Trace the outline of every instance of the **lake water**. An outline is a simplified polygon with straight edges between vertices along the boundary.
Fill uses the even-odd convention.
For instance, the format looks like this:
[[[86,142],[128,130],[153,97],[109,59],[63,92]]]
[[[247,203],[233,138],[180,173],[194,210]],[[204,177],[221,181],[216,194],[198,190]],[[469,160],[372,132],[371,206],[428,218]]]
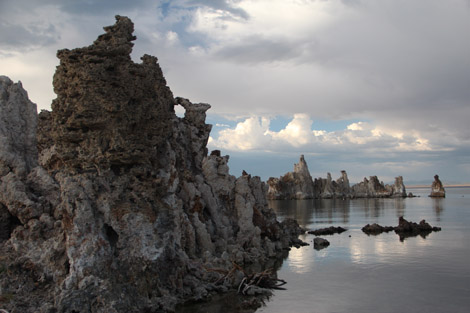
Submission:
[[[275,291],[273,296],[258,312],[272,313],[281,312],[323,313],[358,312],[470,312],[470,188],[446,188],[446,199],[435,199],[427,197],[431,188],[407,190],[422,197],[401,199],[310,200],[284,201],[273,201],[269,203],[281,219],[288,217],[295,218],[303,228],[311,230],[333,225],[346,227],[348,232],[322,237],[330,241],[330,247],[318,251],[314,249],[312,241],[315,236],[307,234],[300,237],[311,245],[299,249],[293,248],[279,270],[278,277],[287,281],[286,290]],[[397,226],[399,216],[415,222],[425,219],[430,225],[442,227],[442,231],[430,233],[425,239],[419,236],[407,238],[402,242],[394,232],[371,236],[362,233],[361,228],[367,224],[377,223],[384,226]]]

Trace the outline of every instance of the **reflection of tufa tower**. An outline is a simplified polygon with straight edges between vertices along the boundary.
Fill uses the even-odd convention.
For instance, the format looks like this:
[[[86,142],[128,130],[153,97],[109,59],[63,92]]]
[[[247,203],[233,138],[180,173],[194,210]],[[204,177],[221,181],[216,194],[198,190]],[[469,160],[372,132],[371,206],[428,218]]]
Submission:
[[[434,176],[434,180],[431,186],[431,194],[428,196],[433,197],[445,197],[445,190],[442,183],[439,179],[439,177],[437,174]]]

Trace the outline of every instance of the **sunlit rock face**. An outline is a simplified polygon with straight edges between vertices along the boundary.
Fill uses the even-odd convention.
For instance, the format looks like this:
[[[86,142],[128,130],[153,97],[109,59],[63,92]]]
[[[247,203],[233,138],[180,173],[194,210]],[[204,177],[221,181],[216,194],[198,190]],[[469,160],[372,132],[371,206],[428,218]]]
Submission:
[[[445,197],[445,188],[444,188],[442,183],[440,180],[438,175],[434,175],[434,180],[431,186],[431,194],[428,196],[433,197]]]
[[[2,294],[15,294],[4,308],[10,311],[35,312],[150,312],[173,310],[177,303],[206,298],[210,292],[227,290],[238,286],[235,274],[223,280],[220,271],[233,269],[234,263],[243,266],[255,263],[260,267],[295,242],[300,230],[296,222],[277,222],[273,211],[267,208],[266,186],[259,178],[246,174],[239,178],[229,175],[228,158],[217,151],[208,156],[206,146],[212,126],[205,124],[205,115],[210,105],[173,97],[155,57],[144,55],[140,64],[131,61],[133,23],[126,17],[117,16],[115,25],[103,28],[107,31],[88,47],[57,52],[60,62],[54,77],[54,87],[57,97],[53,102],[51,112],[43,111],[37,116],[36,109],[20,86],[2,77],[0,81],[0,141],[0,224],[3,230],[0,234],[1,268],[8,268],[0,278]],[[184,119],[174,114],[174,105],[182,105],[186,111]]]
[[[364,178],[363,182],[350,186],[349,180],[346,171],[341,171],[341,175],[337,180],[333,180],[331,174],[327,172],[327,178],[316,178],[312,181],[304,156],[302,155],[298,164],[294,164],[294,171],[290,172],[279,178],[269,178],[267,182],[269,187],[268,192],[268,199],[311,199],[320,198],[324,199],[335,198],[367,198],[390,197],[406,197],[406,189],[401,176],[396,177],[393,185],[385,185],[378,180],[377,176],[371,176],[370,179]]]

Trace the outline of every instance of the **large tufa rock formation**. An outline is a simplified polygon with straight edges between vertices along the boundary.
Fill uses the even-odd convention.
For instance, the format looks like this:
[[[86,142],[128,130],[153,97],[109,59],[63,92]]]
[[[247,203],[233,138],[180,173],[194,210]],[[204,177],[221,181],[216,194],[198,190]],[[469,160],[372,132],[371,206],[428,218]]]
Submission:
[[[299,164],[295,164],[294,168],[294,172],[290,172],[279,178],[271,178],[266,182],[269,186],[268,193],[268,199],[311,199],[320,198],[324,199],[335,198],[369,198],[392,197],[406,197],[406,190],[404,185],[402,176],[396,177],[393,185],[385,185],[378,180],[377,176],[371,176],[370,179],[364,178],[363,182],[356,184],[351,187],[349,181],[346,171],[341,171],[341,177],[336,180],[333,180],[330,173],[327,173],[327,178],[316,178],[312,180],[303,154],[300,158]]]
[[[431,194],[428,196],[433,197],[445,197],[445,190],[441,181],[440,180],[438,175],[437,174],[434,176],[434,180],[431,186]]]
[[[294,164],[294,171],[286,174],[278,179],[271,177],[267,182],[269,187],[268,192],[268,197],[271,199],[310,199],[315,197],[314,190],[314,184],[307,165],[303,155],[301,154],[299,162],[300,163]]]
[[[35,105],[30,102],[20,84],[14,84],[7,78],[0,78],[0,222],[2,227],[0,249],[0,288],[2,295],[10,295],[0,306],[10,311],[33,312],[151,312],[171,310],[182,301],[203,299],[212,291],[223,291],[238,286],[237,274],[223,279],[221,272],[234,268],[233,262],[239,265],[257,264],[261,266],[297,241],[300,229],[295,221],[277,222],[274,212],[267,208],[265,184],[258,178],[247,174],[237,178],[228,174],[228,157],[216,152],[208,156],[206,147],[211,127],[205,123],[205,112],[211,107],[207,104],[194,104],[183,98],[174,98],[164,79],[156,58],[145,55],[139,65],[131,61],[133,23],[128,18],[117,16],[115,25],[105,28],[105,32],[89,47],[58,51],[60,62],[54,77],[54,90],[58,94],[52,105],[52,112],[44,111],[37,118]],[[174,106],[180,104],[186,109],[185,118],[178,118],[174,113]]]
[[[370,179],[364,178],[363,182],[357,184],[351,187],[354,197],[361,198],[390,198],[388,197],[400,198],[407,197],[406,190],[404,185],[402,176],[396,177],[393,185],[386,185],[378,180],[377,176],[370,176]]]

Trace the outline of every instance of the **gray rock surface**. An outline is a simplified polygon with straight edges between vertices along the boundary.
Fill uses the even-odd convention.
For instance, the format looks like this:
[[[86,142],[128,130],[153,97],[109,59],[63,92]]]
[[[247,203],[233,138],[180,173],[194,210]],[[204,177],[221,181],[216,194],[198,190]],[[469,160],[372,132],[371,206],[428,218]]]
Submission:
[[[7,76],[0,76],[0,148],[0,176],[3,176],[10,172],[23,177],[28,171],[37,166],[37,149],[36,134],[37,120],[36,105],[29,100],[27,93],[23,88],[21,82],[13,83]]]
[[[3,295],[11,295],[0,305],[6,310],[19,312],[156,312],[173,310],[177,302],[205,300],[212,293],[238,287],[241,273],[238,269],[230,277],[221,275],[236,266],[255,264],[260,268],[295,243],[301,230],[295,221],[278,222],[273,211],[267,208],[266,185],[258,178],[246,174],[238,178],[231,176],[227,164],[229,158],[216,152],[208,156],[206,146],[212,126],[205,124],[205,112],[211,107],[207,104],[194,104],[186,99],[173,97],[155,57],[144,55],[140,64],[133,63],[129,55],[133,45],[133,24],[128,18],[117,16],[115,25],[103,28],[107,31],[88,47],[58,51],[59,62],[53,83],[57,97],[53,102],[51,112],[43,111],[37,117],[35,108],[20,85],[2,77],[0,81],[0,170],[0,269],[0,289]],[[185,118],[178,118],[174,112],[174,105],[182,105],[186,111]]]

